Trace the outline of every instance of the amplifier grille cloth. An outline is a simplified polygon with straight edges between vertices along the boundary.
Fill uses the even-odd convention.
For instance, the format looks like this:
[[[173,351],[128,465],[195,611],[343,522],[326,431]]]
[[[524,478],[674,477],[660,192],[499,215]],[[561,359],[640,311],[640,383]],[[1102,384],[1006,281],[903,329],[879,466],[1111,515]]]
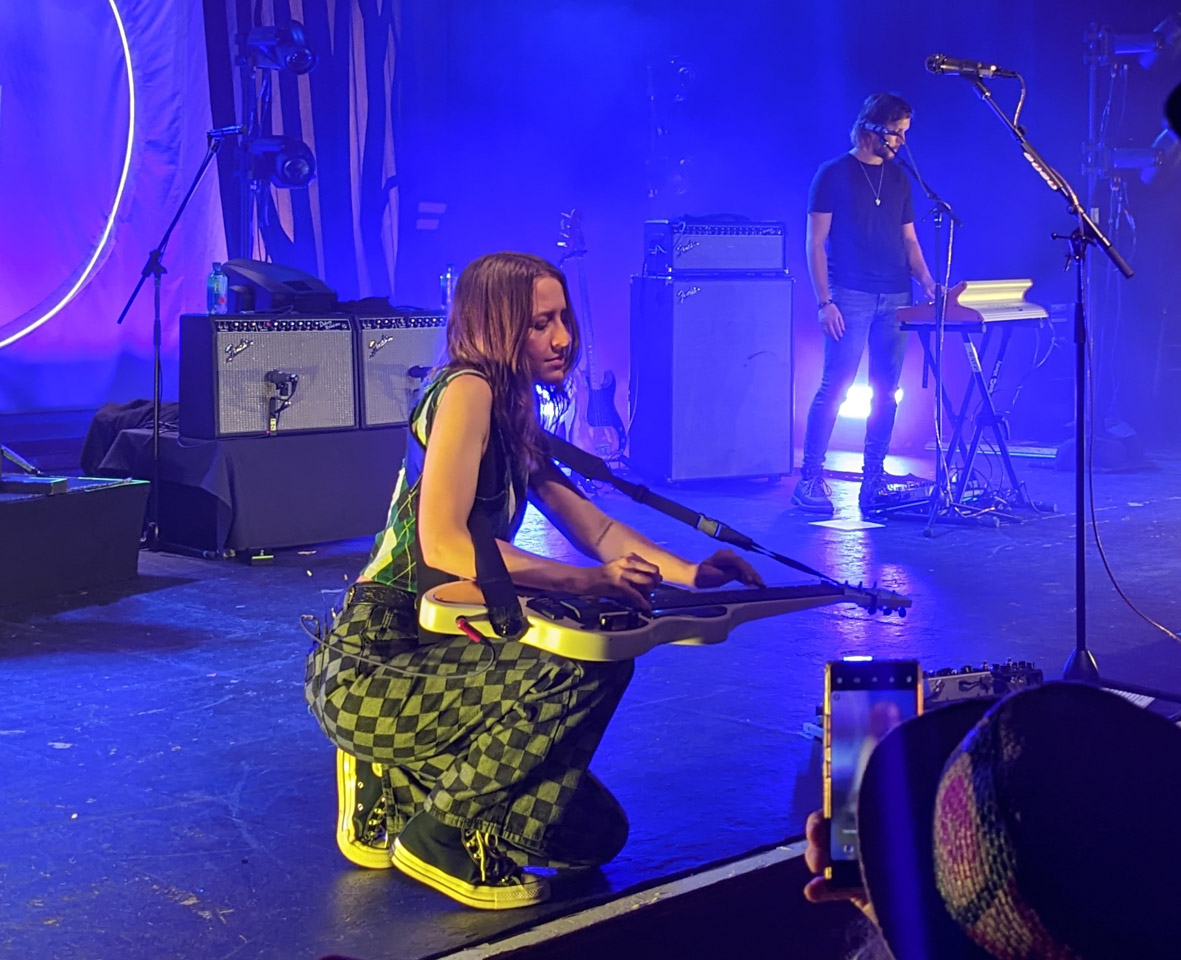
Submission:
[[[216,355],[219,372],[218,407],[220,435],[252,434],[266,432],[268,425],[268,401],[277,395],[276,386],[264,380],[268,371],[277,370],[299,376],[298,385],[290,404],[280,415],[278,431],[356,428],[352,334],[345,322],[337,329],[289,329],[233,331],[219,329],[216,334]],[[248,348],[237,353],[229,363],[225,359],[245,340],[253,341]]]
[[[400,317],[380,319],[359,319],[362,384],[362,424],[367,427],[407,423],[423,381],[422,374],[438,360],[445,343],[445,317]]]

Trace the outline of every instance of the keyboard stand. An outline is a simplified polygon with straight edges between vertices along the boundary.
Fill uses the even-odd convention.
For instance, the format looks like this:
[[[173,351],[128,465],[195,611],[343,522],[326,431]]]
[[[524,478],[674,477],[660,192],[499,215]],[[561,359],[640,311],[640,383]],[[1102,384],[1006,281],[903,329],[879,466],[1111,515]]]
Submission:
[[[1042,512],[1054,512],[1053,505],[1034,502],[1027,494],[1017,475],[1004,433],[1005,421],[996,411],[993,395],[1015,326],[1043,322],[1039,320],[1016,320],[1004,322],[968,324],[964,323],[948,324],[948,330],[959,334],[963,341],[971,375],[958,409],[954,408],[945,394],[944,405],[952,422],[953,430],[949,446],[949,461],[959,454],[960,468],[952,486],[952,501],[963,505],[971,480],[972,472],[985,429],[990,430],[1012,491],[1011,497],[1005,497],[1007,505]],[[931,342],[934,323],[903,322],[902,329],[916,331],[924,351],[923,386],[927,384],[928,372],[934,373],[934,358]],[[966,441],[970,406],[978,391],[982,406],[970,439]],[[998,327],[1000,337],[987,379],[984,374],[982,358],[986,358]],[[973,340],[971,333],[983,334],[978,346]]]

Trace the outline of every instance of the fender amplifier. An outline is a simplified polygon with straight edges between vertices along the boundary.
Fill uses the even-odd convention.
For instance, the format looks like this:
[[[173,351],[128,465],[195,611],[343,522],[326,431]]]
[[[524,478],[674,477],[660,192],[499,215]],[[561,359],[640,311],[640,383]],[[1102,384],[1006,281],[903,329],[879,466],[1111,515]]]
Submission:
[[[632,277],[630,402],[633,413],[629,443],[629,462],[640,475],[649,480],[683,481],[747,477],[779,478],[791,472],[793,459],[794,361],[792,334],[792,279],[782,272],[777,276],[675,277]]]
[[[644,224],[644,274],[648,276],[679,274],[734,273],[783,273],[786,268],[786,252],[785,225],[781,222],[691,222],[684,220],[655,220]]]
[[[360,376],[361,422],[363,427],[376,427],[407,423],[418,393],[431,369],[442,355],[445,346],[446,318],[442,313],[416,312],[392,317],[358,317],[356,329]]]
[[[181,316],[179,425],[182,436],[206,439],[303,431],[353,429],[357,427],[354,367],[354,338],[351,320],[344,317],[272,317],[197,314]]]

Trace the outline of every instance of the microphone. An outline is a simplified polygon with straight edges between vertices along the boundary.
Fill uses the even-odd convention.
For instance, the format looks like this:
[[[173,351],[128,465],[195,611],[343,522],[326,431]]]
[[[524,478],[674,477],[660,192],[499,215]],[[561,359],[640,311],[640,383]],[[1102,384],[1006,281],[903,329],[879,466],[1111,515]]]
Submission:
[[[1018,78],[1019,74],[1015,71],[982,62],[950,58],[942,54],[935,54],[927,58],[925,64],[927,69],[931,72],[938,75],[955,75],[973,78],[990,78],[994,76],[1006,78]]]
[[[297,389],[299,378],[298,374],[289,373],[276,369],[264,373],[264,382],[275,385],[277,391],[276,395],[269,397],[267,404],[268,414],[271,421],[271,429],[277,429],[278,418],[282,412],[288,408]]]
[[[281,387],[298,382],[298,375],[289,373],[276,369],[265,372],[264,382],[271,383],[278,387]]]
[[[899,153],[897,149],[891,145],[887,138],[889,136],[900,136],[897,132],[889,129],[882,124],[870,123],[866,122],[861,125],[863,129],[877,134],[881,140],[883,145],[890,151],[890,155],[889,159],[899,159]]]
[[[238,124],[216,128],[208,131],[207,136],[212,139],[220,139],[225,137],[244,133],[246,128],[244,124]]]

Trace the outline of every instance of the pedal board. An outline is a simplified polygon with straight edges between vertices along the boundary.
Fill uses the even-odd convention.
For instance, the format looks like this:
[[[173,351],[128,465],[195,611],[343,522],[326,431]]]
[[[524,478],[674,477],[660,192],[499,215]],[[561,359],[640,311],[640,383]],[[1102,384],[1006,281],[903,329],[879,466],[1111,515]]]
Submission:
[[[884,495],[875,499],[875,508],[888,509],[928,501],[934,488],[934,482],[925,479],[899,478],[891,478],[886,482],[886,491]]]
[[[983,664],[979,667],[965,666],[957,669],[945,668],[923,674],[924,689],[923,710],[927,711],[958,702],[980,698],[997,698],[1024,688],[1040,685],[1044,680],[1043,671],[1026,661],[1014,661],[1010,659],[1004,663]],[[817,706],[815,721],[804,721],[800,735],[808,739],[823,740],[823,707]]]
[[[66,493],[68,489],[68,479],[64,477],[55,477],[39,475],[17,475],[0,475],[0,492],[10,494],[41,496]]]
[[[1005,664],[983,664],[979,667],[965,666],[959,669],[945,668],[928,673],[924,671],[924,710],[970,699],[999,697],[1023,688],[1040,685],[1044,679],[1042,670],[1035,668],[1032,662],[1008,660]]]

